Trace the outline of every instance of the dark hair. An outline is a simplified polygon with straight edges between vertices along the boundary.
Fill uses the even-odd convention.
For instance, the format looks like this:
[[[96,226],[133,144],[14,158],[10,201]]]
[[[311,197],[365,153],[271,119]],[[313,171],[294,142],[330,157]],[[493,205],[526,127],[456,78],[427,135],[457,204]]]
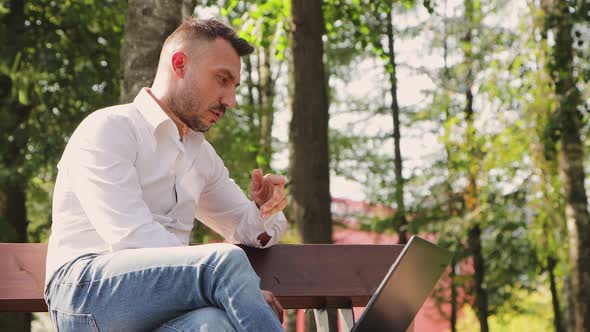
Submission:
[[[254,49],[246,40],[242,38],[229,26],[213,18],[207,19],[199,19],[195,17],[189,17],[167,38],[166,42],[167,42],[178,37],[183,38],[191,37],[198,38],[203,38],[209,41],[213,41],[217,38],[222,38],[228,41],[236,51],[240,57],[251,54],[254,50]]]

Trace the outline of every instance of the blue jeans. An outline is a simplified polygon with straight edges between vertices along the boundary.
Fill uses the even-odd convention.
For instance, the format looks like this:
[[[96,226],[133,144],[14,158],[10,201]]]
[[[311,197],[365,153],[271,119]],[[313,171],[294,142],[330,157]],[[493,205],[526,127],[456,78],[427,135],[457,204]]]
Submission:
[[[156,331],[160,332],[203,331],[282,331],[281,324],[271,308],[265,301],[259,286],[260,280],[253,270],[243,250],[227,243],[184,247],[132,249],[102,255],[90,254],[81,256],[60,268],[54,275],[47,288],[45,297],[53,323],[59,332],[78,331]]]

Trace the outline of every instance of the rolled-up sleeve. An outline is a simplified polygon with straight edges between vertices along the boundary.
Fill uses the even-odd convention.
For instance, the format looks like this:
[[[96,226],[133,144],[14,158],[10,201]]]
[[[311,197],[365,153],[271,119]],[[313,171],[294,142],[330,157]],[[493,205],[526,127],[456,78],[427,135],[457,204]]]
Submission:
[[[134,165],[137,154],[137,139],[131,127],[127,124],[126,119],[113,116],[108,116],[83,123],[78,129],[64,156],[60,164],[60,171],[66,172],[70,178],[73,191],[89,220],[103,240],[109,245],[112,251],[131,248],[181,246],[181,241],[163,226],[154,220],[151,212],[143,199],[137,170]]]
[[[247,198],[239,187],[229,176],[229,172],[219,157],[211,147],[207,146],[205,151],[210,159],[211,163],[208,179],[208,183],[201,194],[198,204],[196,218],[226,238],[230,242],[248,245],[253,247],[269,247],[279,242],[286,230],[287,226],[286,218],[282,212],[267,218],[261,218],[259,210],[255,203]],[[264,232],[271,236],[270,240],[263,246],[257,238]]]

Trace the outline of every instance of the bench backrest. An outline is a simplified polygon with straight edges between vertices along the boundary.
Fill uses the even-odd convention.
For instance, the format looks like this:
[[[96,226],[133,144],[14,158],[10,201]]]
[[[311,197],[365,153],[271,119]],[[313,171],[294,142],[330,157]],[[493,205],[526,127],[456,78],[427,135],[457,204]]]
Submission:
[[[269,249],[244,248],[252,265],[262,280],[262,288],[273,292],[284,308],[344,308],[354,306],[365,306],[394,261],[403,249],[403,245],[277,245]],[[0,312],[30,312],[47,311],[43,296],[46,251],[48,245],[36,243],[0,243]]]

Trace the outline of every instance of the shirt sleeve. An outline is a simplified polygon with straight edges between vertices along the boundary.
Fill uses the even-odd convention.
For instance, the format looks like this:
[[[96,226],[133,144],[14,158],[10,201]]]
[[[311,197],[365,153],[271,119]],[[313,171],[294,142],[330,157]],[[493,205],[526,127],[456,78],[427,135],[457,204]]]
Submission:
[[[131,248],[181,246],[181,241],[152,218],[151,212],[143,199],[138,174],[134,164],[137,155],[138,143],[133,131],[124,118],[113,116],[96,116],[92,114],[76,131],[67,147],[60,165],[60,171],[65,171],[71,180],[72,188],[89,220],[103,240],[110,246],[112,251]]]
[[[211,172],[208,178],[208,182],[200,196],[197,209],[197,219],[223,236],[230,242],[248,245],[253,247],[266,248],[278,243],[285,233],[287,226],[286,218],[282,212],[266,218],[260,218],[261,213],[255,203],[247,198],[237,184],[229,177],[229,173],[222,161],[210,145],[207,143],[207,153],[211,159]],[[265,232],[272,237],[263,247],[257,237]]]

